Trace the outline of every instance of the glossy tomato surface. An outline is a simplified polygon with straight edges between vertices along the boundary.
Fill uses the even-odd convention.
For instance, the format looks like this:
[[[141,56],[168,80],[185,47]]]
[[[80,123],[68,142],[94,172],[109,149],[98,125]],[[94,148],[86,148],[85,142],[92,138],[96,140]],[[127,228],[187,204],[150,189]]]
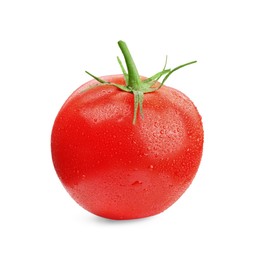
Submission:
[[[75,201],[87,210],[99,216],[112,219],[129,219],[147,217],[160,213],[173,204],[185,191],[191,183],[198,169],[201,160],[203,147],[203,130],[201,117],[192,101],[178,90],[164,86],[156,92],[144,94],[143,110],[144,118],[138,114],[136,125],[132,123],[134,112],[134,97],[132,93],[125,92],[111,85],[99,86],[86,90],[90,86],[98,84],[96,80],[92,80],[78,88],[68,99],[59,112],[54,123],[51,139],[52,157],[55,169],[63,185]],[[115,83],[124,84],[124,79],[122,75],[106,76],[102,79]]]

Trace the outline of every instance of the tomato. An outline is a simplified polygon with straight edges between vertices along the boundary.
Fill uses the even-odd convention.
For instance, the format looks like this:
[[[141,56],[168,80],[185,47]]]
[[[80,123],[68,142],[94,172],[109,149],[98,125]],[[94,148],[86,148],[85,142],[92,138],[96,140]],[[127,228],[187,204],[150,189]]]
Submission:
[[[70,195],[77,203],[90,212],[102,217],[113,219],[131,219],[147,217],[160,213],[177,201],[190,185],[199,167],[202,155],[204,134],[201,117],[192,101],[185,95],[176,89],[162,85],[156,81],[149,87],[145,87],[146,92],[142,95],[133,91],[124,91],[118,86],[126,86],[131,80],[132,75],[128,67],[128,74],[123,70],[124,74],[108,76],[91,80],[74,91],[61,108],[54,122],[51,139],[51,147],[53,163],[60,180]],[[164,69],[157,77],[170,72]],[[149,81],[137,75],[140,82]],[[125,62],[133,62],[131,58],[127,61],[128,57]],[[136,66],[133,73],[137,73]]]

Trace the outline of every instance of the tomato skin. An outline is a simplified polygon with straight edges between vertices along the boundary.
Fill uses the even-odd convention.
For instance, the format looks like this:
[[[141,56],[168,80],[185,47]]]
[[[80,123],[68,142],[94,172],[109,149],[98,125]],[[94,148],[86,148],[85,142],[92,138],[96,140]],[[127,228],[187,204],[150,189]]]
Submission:
[[[201,117],[192,101],[178,90],[164,86],[157,91],[144,95],[143,111],[144,117],[138,115],[136,124],[132,123],[134,109],[133,94],[122,91],[112,85],[100,86],[86,90],[90,86],[98,84],[94,79],[78,88],[67,100],[56,117],[52,131],[51,142],[52,159],[58,176],[65,188],[76,202],[89,211],[99,216],[112,219],[131,219],[147,217],[160,213],[177,201],[191,183],[198,169],[202,156],[204,135]],[[104,76],[104,80],[119,84],[124,84],[124,79],[122,75]]]

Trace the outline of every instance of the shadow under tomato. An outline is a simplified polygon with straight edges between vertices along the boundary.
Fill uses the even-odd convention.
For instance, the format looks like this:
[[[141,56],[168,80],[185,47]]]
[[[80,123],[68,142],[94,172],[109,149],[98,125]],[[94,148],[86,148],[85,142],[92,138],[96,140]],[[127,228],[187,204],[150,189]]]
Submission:
[[[134,219],[122,220],[117,220],[105,218],[91,214],[89,214],[82,218],[83,223],[84,222],[87,222],[95,224],[108,225],[128,225],[137,223],[141,223],[150,221],[156,217],[156,216],[147,217],[143,218]]]

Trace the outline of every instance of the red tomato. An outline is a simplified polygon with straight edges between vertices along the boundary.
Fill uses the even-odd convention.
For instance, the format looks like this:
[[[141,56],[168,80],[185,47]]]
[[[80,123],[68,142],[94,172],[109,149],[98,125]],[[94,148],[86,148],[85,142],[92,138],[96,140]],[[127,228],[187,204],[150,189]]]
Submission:
[[[173,88],[163,86],[156,91],[145,94],[143,104],[143,117],[139,114],[135,115],[134,93],[123,91],[110,83],[94,87],[98,82],[94,79],[81,86],[69,97],[59,112],[54,123],[51,140],[52,157],[55,169],[63,185],[75,201],[87,210],[99,216],[112,219],[129,219],[147,217],[160,213],[173,204],[185,191],[191,183],[198,169],[202,157],[203,141],[203,129],[200,115],[191,100],[179,91]],[[123,75],[114,75],[101,78],[106,82],[123,85],[127,84]],[[136,123],[131,121],[136,115]],[[152,88],[156,87],[159,83],[155,83]]]

